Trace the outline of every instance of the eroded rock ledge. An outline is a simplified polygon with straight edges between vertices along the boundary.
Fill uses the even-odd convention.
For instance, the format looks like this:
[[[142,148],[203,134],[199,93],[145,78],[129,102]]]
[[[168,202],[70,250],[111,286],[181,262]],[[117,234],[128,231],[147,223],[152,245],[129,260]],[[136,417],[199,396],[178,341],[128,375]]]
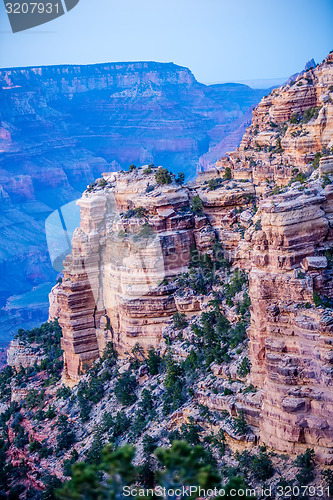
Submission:
[[[155,173],[138,169],[128,173],[106,174],[81,199],[81,224],[74,234],[72,254],[66,258],[63,283],[53,289],[50,317],[58,317],[62,327],[66,374],[76,382],[86,366],[100,355],[110,339],[123,354],[138,342],[145,348],[161,344],[163,330],[178,309],[190,314],[200,308],[200,300],[190,300],[186,307],[173,297],[174,287],[170,279],[188,268],[192,244],[201,252],[209,253],[217,237],[230,260],[249,271],[251,307],[250,351],[252,384],[261,389],[261,401],[249,407],[250,424],[259,427],[261,441],[281,451],[298,452],[310,447],[315,449],[318,459],[324,463],[333,463],[333,393],[332,389],[333,337],[332,223],[333,219],[333,137],[333,53],[321,65],[300,76],[295,83],[275,90],[259,104],[240,147],[217,164],[215,171],[200,175],[195,182],[182,187],[173,182],[165,186],[156,186]],[[198,195],[203,203],[202,214],[196,215],[190,210],[191,200]]]
[[[146,174],[140,169],[129,174],[121,173],[104,175],[106,185],[84,195],[80,201],[81,209],[81,227],[74,233],[72,254],[66,259],[63,283],[53,290],[54,304],[50,311],[51,316],[59,316],[64,335],[63,342],[66,371],[70,378],[77,380],[84,370],[85,363],[89,364],[102,353],[107,342],[112,340],[120,352],[130,351],[138,341],[145,349],[162,341],[162,330],[171,320],[177,308],[173,295],[176,287],[169,280],[185,270],[189,264],[191,247],[195,244],[200,250],[210,246],[214,233],[205,216],[195,216],[189,209],[189,190],[173,184],[156,188],[146,194],[147,186],[155,184],[155,173]]]

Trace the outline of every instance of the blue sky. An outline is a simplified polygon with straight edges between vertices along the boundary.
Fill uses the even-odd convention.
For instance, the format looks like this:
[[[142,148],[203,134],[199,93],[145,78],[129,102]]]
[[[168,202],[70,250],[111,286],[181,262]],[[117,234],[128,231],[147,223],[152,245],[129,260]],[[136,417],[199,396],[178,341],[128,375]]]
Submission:
[[[12,35],[3,2],[0,6],[0,67],[59,64],[64,63],[82,64],[102,62],[149,60],[164,62],[173,62],[190,68],[199,81],[206,83],[282,78],[303,69],[305,62],[313,57],[319,63],[333,47],[333,0],[111,0],[81,0],[75,8],[64,16],[43,26]]]

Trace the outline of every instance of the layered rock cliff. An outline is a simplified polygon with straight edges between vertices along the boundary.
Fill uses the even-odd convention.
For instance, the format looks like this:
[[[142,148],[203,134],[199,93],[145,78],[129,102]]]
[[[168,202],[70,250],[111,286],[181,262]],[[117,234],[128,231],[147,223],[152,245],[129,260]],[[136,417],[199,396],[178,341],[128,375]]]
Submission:
[[[21,326],[30,327],[47,318],[47,293],[34,293],[35,288],[48,282],[50,289],[56,278],[56,274],[51,265],[45,238],[45,221],[51,212],[80,197],[84,188],[104,171],[119,170],[134,162],[139,164],[155,162],[181,172],[186,167],[189,176],[195,174],[199,158],[222,140],[233,136],[233,147],[238,145],[242,135],[238,132],[234,135],[248,117],[247,110],[259,101],[265,91],[234,84],[205,86],[199,83],[188,69],[171,64],[145,63],[138,62],[77,66],[62,66],[0,69],[0,212],[1,236],[0,269],[2,279],[0,285],[0,325],[4,344],[8,342],[14,332]],[[12,308],[12,296],[31,294],[22,300],[35,302],[34,310]],[[220,154],[225,152],[225,148],[211,157],[210,164],[214,163]]]
[[[237,218],[229,220],[223,213],[232,212],[235,207],[241,207],[238,217],[240,221],[250,212],[248,194],[242,182],[236,187],[231,181],[215,191],[207,191],[204,208],[208,216],[195,217],[188,212],[188,195],[193,196],[193,190],[171,186],[162,190],[167,193],[168,207],[163,206],[162,192],[152,201],[139,190],[148,181],[138,174],[117,174],[116,184],[96,190],[81,201],[82,217],[81,228],[75,233],[72,256],[66,260],[64,282],[53,291],[56,306],[51,309],[52,315],[59,315],[62,328],[66,374],[76,382],[87,365],[102,354],[108,340],[112,340],[121,353],[130,352],[137,342],[146,349],[163,343],[163,330],[171,324],[173,314],[178,311],[190,314],[193,309],[175,296],[175,283],[167,281],[187,269],[190,260],[189,249],[194,241],[201,250],[210,249],[217,233],[220,237],[224,247],[234,259],[246,264],[249,270],[249,291],[252,303],[250,336],[251,383],[262,390],[256,396],[257,403],[246,397],[238,402],[238,408],[243,410],[254,427],[258,427],[261,441],[279,450],[295,453],[310,446],[314,448],[320,461],[331,463],[332,459],[330,449],[332,437],[331,419],[332,409],[332,345],[333,317],[331,309],[319,307],[315,294],[327,301],[332,297],[332,272],[325,253],[332,246],[329,231],[331,186],[322,188],[322,179],[311,180],[306,195],[296,187],[262,202],[255,217],[261,217],[261,229],[252,224],[243,234],[236,230]],[[124,218],[119,212],[119,208],[130,210],[131,202],[138,201],[138,190],[140,195],[140,207],[147,207],[146,218]],[[152,242],[131,238],[147,228],[147,219],[156,232],[152,232]],[[208,211],[218,197],[221,215],[219,221]],[[210,403],[214,409],[228,409],[223,397],[221,403]],[[205,309],[197,296],[196,313]],[[230,227],[226,230],[222,219],[227,219]],[[178,259],[169,259],[176,254]],[[193,295],[189,303],[193,306]]]
[[[261,203],[258,214],[261,218],[261,230],[253,233],[245,232],[245,238],[249,240],[252,267],[249,277],[251,302],[250,357],[252,365],[251,375],[253,384],[264,389],[261,416],[261,437],[266,444],[290,452],[309,447],[314,448],[322,461],[332,462],[332,415],[333,409],[332,386],[332,345],[333,339],[332,288],[332,276],[331,263],[324,254],[331,256],[332,240],[330,225],[331,221],[331,185],[323,189],[321,178],[309,182],[305,192],[299,191],[297,187]]]
[[[251,176],[261,199],[255,225],[243,234],[250,250],[250,295],[252,304],[250,338],[251,375],[254,384],[263,389],[261,417],[261,439],[271,446],[290,452],[308,447],[314,448],[322,461],[332,463],[332,419],[333,409],[332,386],[332,346],[333,336],[331,251],[332,245],[332,189],[333,157],[329,155],[333,147],[332,112],[333,53],[322,64],[299,77],[295,84],[274,92],[260,104],[254,114],[252,125],[243,138],[242,145],[231,158],[231,162],[241,154],[241,172],[244,168],[244,155],[253,154],[257,165],[253,166]],[[272,119],[286,132],[280,136],[270,133]],[[268,141],[265,145],[266,151],[259,151],[264,137]],[[284,189],[276,186],[288,183],[292,186]],[[237,178],[237,159],[233,170]]]
[[[199,175],[196,181],[183,187],[170,178],[170,185],[156,186],[156,170],[138,169],[128,173],[106,174],[81,199],[81,226],[74,234],[72,254],[66,259],[64,281],[53,290],[51,316],[59,316],[63,331],[66,374],[77,381],[86,366],[101,354],[108,340],[112,340],[122,354],[138,343],[146,349],[151,345],[160,345],[174,312],[199,313],[206,308],[201,296],[191,297],[187,306],[177,298],[174,277],[187,270],[190,264],[190,248],[195,245],[200,254],[210,253],[217,241],[231,262],[249,271],[249,293],[252,302],[249,352],[252,384],[258,388],[255,398],[246,396],[237,400],[235,407],[244,411],[253,429],[257,429],[260,441],[281,451],[297,453],[311,446],[322,463],[332,463],[333,413],[332,380],[333,304],[332,256],[333,144],[333,53],[322,64],[299,76],[295,82],[274,91],[260,103],[238,149],[217,163],[215,171]],[[228,373],[223,369],[211,367],[214,373]],[[228,408],[222,397],[219,407]],[[231,320],[236,315],[231,309],[228,313]]]
[[[102,353],[108,341],[112,340],[120,352],[130,351],[138,341],[143,347],[158,345],[162,338],[162,330],[171,320],[177,308],[174,296],[176,285],[170,280],[186,270],[190,261],[190,252],[193,245],[203,250],[210,245],[214,232],[208,226],[208,220],[203,216],[195,216],[189,209],[190,199],[189,190],[174,183],[163,186],[156,186],[155,175],[156,169],[146,168],[147,173],[140,168],[131,173],[105,174],[91,194],[87,192],[79,202],[81,209],[81,226],[74,234],[72,254],[66,259],[63,283],[52,290],[53,305],[50,311],[51,318],[59,315],[64,334],[63,345],[65,353],[65,365],[68,375],[76,381],[83,372],[85,363],[90,363]]]
[[[254,111],[251,125],[244,134],[241,144],[235,151],[217,163],[218,168],[228,166],[233,170],[235,178],[250,178],[257,187],[257,193],[264,193],[268,191],[271,182],[276,186],[284,186],[298,173],[308,173],[318,166],[318,159],[329,152],[333,145],[332,137],[333,133],[332,124],[332,69],[333,57],[332,52],[322,64],[298,76],[296,80],[278,89],[273,90],[269,95],[265,97]]]

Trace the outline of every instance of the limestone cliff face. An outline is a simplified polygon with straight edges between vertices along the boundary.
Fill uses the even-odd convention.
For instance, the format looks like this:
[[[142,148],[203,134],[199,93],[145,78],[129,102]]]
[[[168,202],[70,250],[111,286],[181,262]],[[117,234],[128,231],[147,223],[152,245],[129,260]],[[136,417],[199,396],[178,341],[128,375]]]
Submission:
[[[28,346],[15,339],[16,340],[11,341],[10,347],[7,351],[7,365],[14,367],[18,371],[21,367],[26,368],[34,366],[36,364],[40,364],[45,357],[41,355],[38,351],[36,344],[32,344]]]
[[[258,215],[261,219],[262,231],[244,233],[251,248],[250,296],[252,304],[250,338],[250,351],[252,384],[263,389],[263,397],[260,422],[261,438],[267,445],[289,452],[297,452],[308,447],[314,448],[321,460],[331,463],[333,459],[331,446],[333,435],[332,419],[333,409],[332,370],[333,319],[332,310],[314,306],[315,294],[332,299],[332,268],[324,254],[332,245],[330,222],[332,187],[328,186],[323,190],[321,180],[313,180],[304,194],[295,188],[261,203]]]
[[[66,259],[63,283],[53,290],[51,315],[59,315],[64,336],[63,341],[66,371],[70,378],[77,380],[84,369],[84,365],[93,361],[102,353],[108,341],[112,340],[120,352],[130,351],[138,341],[145,349],[162,341],[162,330],[170,321],[177,308],[174,297],[175,285],[167,281],[187,269],[190,259],[190,250],[195,241],[199,249],[207,245],[206,217],[195,217],[189,210],[190,192],[174,183],[154,189],[147,193],[147,186],[156,184],[154,174],[144,174],[140,169],[132,173],[104,174],[103,187],[98,187],[91,193],[86,193],[80,201],[81,211],[81,224],[74,234],[72,254]]]
[[[312,447],[322,462],[333,463],[332,440],[333,436],[332,353],[333,334],[332,295],[332,264],[325,256],[332,247],[332,187],[333,157],[329,156],[333,145],[333,105],[332,101],[333,57],[332,52],[321,65],[297,77],[296,82],[276,90],[263,100],[254,112],[252,123],[246,132],[239,148],[217,164],[217,169],[230,166],[233,178],[253,182],[259,209],[253,219],[254,224],[247,229],[234,254],[235,258],[249,269],[249,291],[251,299],[250,357],[252,366],[251,373],[252,383],[262,389],[262,403],[259,420],[260,440],[282,451],[293,452]],[[280,188],[289,182],[290,188]]]
[[[171,278],[188,269],[191,247],[195,243],[200,252],[210,252],[217,237],[226,256],[236,265],[248,269],[251,304],[250,353],[252,384],[259,389],[255,396],[238,398],[251,426],[257,427],[260,441],[281,451],[298,453],[310,447],[315,449],[318,459],[324,463],[333,463],[332,441],[333,437],[332,353],[333,341],[333,267],[331,250],[333,245],[333,136],[333,53],[321,65],[299,76],[295,84],[282,87],[263,100],[254,112],[252,123],[237,150],[217,163],[215,171],[199,175],[196,181],[180,188],[175,182],[163,187],[156,187],[155,172],[146,174],[142,168],[130,173],[105,174],[91,192],[86,192],[81,201],[81,226],[74,234],[72,254],[66,259],[64,282],[53,290],[51,315],[59,315],[63,329],[66,372],[71,379],[78,380],[86,362],[90,363],[99,356],[108,340],[112,340],[123,354],[139,342],[144,348],[161,343],[163,329],[177,310],[187,312],[200,311],[200,300],[193,300],[188,304],[174,296],[175,286]],[[193,196],[201,197],[203,207],[201,215],[196,216],[188,209]]]
[[[232,139],[232,148],[238,145],[242,135],[238,131],[248,119],[248,109],[259,102],[265,91],[237,84],[212,85],[208,86],[198,83],[190,70],[171,63],[136,62],[132,63],[109,63],[83,66],[77,65],[0,69],[0,224],[1,228],[0,263],[0,328],[6,345],[19,327],[32,327],[47,319],[47,295],[56,278],[56,273],[51,265],[45,238],[45,220],[55,210],[80,197],[86,186],[105,171],[116,171],[133,163],[141,164],[148,163],[164,164],[176,171],[183,171],[185,164],[188,177],[195,175],[200,156],[212,148],[209,164],[214,164],[219,155],[226,151],[225,146],[216,153],[213,148],[221,141]],[[6,302],[12,296],[34,293],[34,287],[49,282],[48,292],[34,294],[36,306],[33,313],[28,307],[19,315]],[[31,303],[31,296],[27,295],[24,301]],[[28,325],[26,314],[32,315]]]
[[[253,113],[252,123],[245,133],[240,146],[226,158],[217,163],[218,168],[228,166],[234,171],[234,178],[240,178],[251,179],[257,187],[257,192],[266,192],[270,182],[274,182],[279,186],[287,184],[293,176],[293,172],[296,168],[302,172],[310,172],[317,153],[324,155],[326,151],[333,147],[333,53],[331,52],[322,64],[298,76],[296,80],[278,89],[273,90],[270,95],[264,97]]]
[[[234,260],[234,254],[240,243],[242,238],[242,232],[240,226],[241,219],[237,209],[241,210],[246,219],[246,214],[252,207],[255,196],[255,190],[252,182],[245,182],[239,183],[233,180],[221,182],[215,189],[209,189],[209,181],[216,179],[215,174],[207,172],[198,176],[192,193],[197,195],[202,199],[204,207],[204,213],[215,232],[218,239],[223,243],[223,247],[225,254],[230,260]],[[224,180],[220,176],[218,182]],[[251,214],[248,218],[251,219]]]

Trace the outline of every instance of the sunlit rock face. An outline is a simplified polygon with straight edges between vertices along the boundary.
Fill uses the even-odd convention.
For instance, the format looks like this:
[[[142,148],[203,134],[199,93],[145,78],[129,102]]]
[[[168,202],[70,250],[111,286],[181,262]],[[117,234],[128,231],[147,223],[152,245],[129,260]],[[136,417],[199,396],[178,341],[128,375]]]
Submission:
[[[228,166],[234,171],[235,178],[250,178],[257,187],[257,193],[265,193],[268,182],[274,182],[279,186],[288,184],[296,168],[301,172],[307,173],[312,167],[312,163],[316,158],[316,154],[325,155],[333,145],[333,56],[331,52],[323,63],[308,71],[297,76],[296,81],[274,90],[269,95],[264,97],[253,113],[252,123],[245,133],[239,147],[226,158],[222,158],[217,164],[218,168]]]
[[[142,168],[129,173],[106,174],[81,200],[81,224],[74,234],[72,254],[66,259],[64,280],[52,292],[52,315],[59,314],[63,330],[66,374],[76,382],[86,366],[100,355],[108,340],[112,340],[122,354],[138,343],[145,349],[152,345],[163,345],[162,331],[176,311],[200,311],[200,299],[175,298],[172,278],[188,268],[191,247],[194,243],[200,252],[209,253],[217,240],[232,263],[249,271],[249,292],[251,300],[251,326],[249,332],[249,350],[252,384],[259,389],[254,398],[238,398],[251,425],[257,428],[260,441],[282,452],[297,453],[313,448],[320,463],[332,464],[333,415],[333,393],[332,389],[333,303],[333,201],[332,120],[333,57],[331,53],[321,65],[301,75],[294,85],[286,85],[263,100],[254,113],[253,121],[238,149],[218,162],[213,172],[202,173],[196,180],[182,187],[173,182],[166,186],[156,187],[155,172],[145,174]],[[202,199],[202,212],[196,215],[188,209],[195,195]],[[221,410],[221,398],[215,397],[216,407]],[[212,367],[212,371],[223,372],[223,367]]]
[[[66,373],[76,381],[84,370],[84,366],[99,357],[108,342],[112,340],[120,353],[129,352],[137,342],[146,349],[162,342],[162,328],[170,323],[177,308],[173,294],[176,285],[171,280],[189,267],[191,249],[195,241],[198,249],[207,247],[207,221],[206,217],[196,218],[189,209],[190,197],[189,190],[174,183],[159,187],[155,183],[155,168],[151,174],[144,174],[142,168],[130,173],[104,174],[104,186],[95,188],[93,192],[85,194],[79,202],[81,209],[81,225],[75,232],[72,243],[72,254],[66,259],[63,283],[53,289],[51,315],[59,315],[64,337],[63,346],[65,353]],[[147,193],[147,186],[155,186],[153,190]]]
[[[332,245],[332,236],[330,226],[331,185],[322,190],[321,181],[314,180],[306,195],[295,189],[262,202],[258,214],[261,219],[262,229],[248,236],[251,257],[250,288],[251,303],[250,356],[252,365],[251,374],[253,384],[264,389],[260,424],[261,438],[266,444],[280,450],[295,453],[312,446],[322,461],[333,462],[331,445],[333,436],[332,419],[333,405],[332,376],[333,310],[314,306],[315,294],[332,298],[332,270],[324,254]],[[327,206],[327,214],[322,208]]]
[[[217,163],[219,176],[227,166],[231,169],[233,178],[246,184],[251,181],[255,191],[258,210],[253,218],[254,224],[245,230],[244,239],[239,242],[234,255],[249,271],[249,291],[251,299],[250,357],[252,383],[263,390],[260,424],[260,439],[268,445],[282,451],[297,453],[308,448],[314,448],[320,461],[327,463],[333,463],[332,443],[333,435],[332,418],[333,408],[332,371],[333,317],[331,307],[325,308],[319,304],[328,304],[332,296],[332,265],[326,256],[332,247],[332,193],[333,101],[333,53],[322,64],[297,77],[296,82],[275,90],[261,102],[254,112],[251,125],[247,130],[238,149]],[[282,189],[288,183],[293,186]]]
[[[1,340],[6,345],[18,328],[35,326],[47,318],[47,291],[34,293],[35,287],[48,282],[48,291],[57,278],[49,258],[45,237],[45,221],[51,212],[80,197],[86,186],[104,172],[125,169],[133,162],[139,165],[147,163],[163,164],[175,171],[185,171],[189,177],[194,176],[198,167],[200,157],[208,152],[208,156],[200,168],[211,168],[219,156],[239,144],[252,107],[267,92],[236,84],[206,86],[197,82],[190,70],[170,63],[137,62],[101,64],[84,66],[58,66],[0,69],[0,223],[2,230],[0,240],[0,267],[2,279],[0,285],[0,318]],[[19,311],[11,305],[11,296],[28,294],[22,301],[34,301],[34,308],[29,311],[27,305]]]
[[[16,339],[11,342],[10,346],[7,352],[7,364],[13,367],[18,371],[19,371],[21,367],[25,368],[32,367],[37,364],[40,364],[44,358],[35,352],[36,345],[34,344],[27,346],[20,342],[20,341]]]

